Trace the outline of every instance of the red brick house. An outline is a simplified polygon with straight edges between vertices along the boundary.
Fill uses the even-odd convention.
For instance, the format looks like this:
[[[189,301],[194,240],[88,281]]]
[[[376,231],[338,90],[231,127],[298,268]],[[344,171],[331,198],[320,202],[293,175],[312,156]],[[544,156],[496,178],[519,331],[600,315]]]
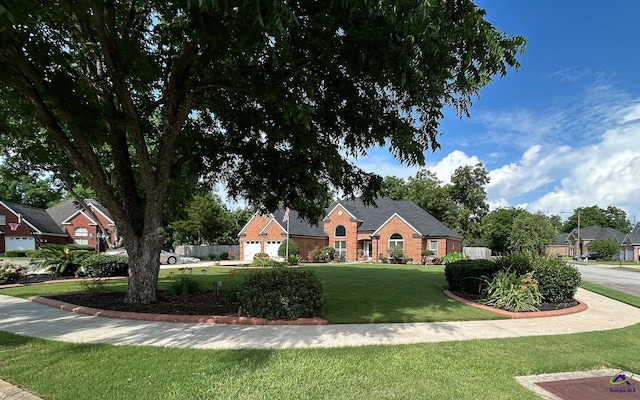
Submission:
[[[102,237],[99,225],[90,214],[84,210],[73,200],[68,200],[47,209],[42,209],[4,201],[0,201],[0,255],[10,250],[33,250],[45,243],[55,243],[62,244],[69,243],[82,244],[97,247],[102,251],[106,250],[108,242],[112,242],[114,233],[109,233],[107,238]],[[87,199],[86,202],[104,228],[108,231],[114,231],[115,225],[107,210],[95,200]]]
[[[434,257],[440,257],[452,252],[462,252],[462,238],[431,215],[410,201],[396,201],[386,198],[376,199],[377,206],[365,206],[361,200],[342,201],[327,210],[327,216],[317,225],[311,225],[300,219],[295,211],[290,211],[289,236],[300,247],[300,256],[305,258],[314,247],[332,246],[336,251],[336,256],[351,261],[358,261],[358,250],[362,250],[366,259],[378,262],[380,253],[387,257],[390,248],[397,245],[403,248],[405,258],[411,258],[417,262],[422,259],[421,252],[426,249],[434,251]],[[255,253],[262,252],[276,258],[278,247],[286,237],[287,233],[283,209],[267,215],[255,214],[240,232],[240,260],[251,261]]]

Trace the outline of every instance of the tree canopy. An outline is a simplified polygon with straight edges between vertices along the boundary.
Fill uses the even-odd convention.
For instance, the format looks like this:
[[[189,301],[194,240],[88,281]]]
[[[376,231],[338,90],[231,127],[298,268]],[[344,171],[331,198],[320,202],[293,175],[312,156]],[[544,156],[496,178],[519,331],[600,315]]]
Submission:
[[[324,209],[313,198],[331,187],[371,201],[379,192],[382,180],[378,175],[360,170],[345,157],[365,155],[370,146],[389,146],[394,157],[407,164],[424,164],[424,150],[436,148],[443,107],[453,107],[461,116],[468,115],[472,100],[482,87],[520,65],[516,57],[524,48],[525,38],[506,35],[485,20],[485,12],[470,1],[392,1],[288,2],[263,0],[238,2],[200,1],[61,1],[7,0],[0,9],[0,101],[3,106],[0,141],[39,164],[68,177],[77,171],[109,210],[125,240],[129,256],[130,276],[126,302],[150,302],[155,300],[159,250],[164,237],[163,208],[171,190],[185,175],[225,184],[230,195],[243,197],[252,205],[273,211],[281,202],[310,218],[318,218]]]
[[[609,227],[628,234],[632,230],[631,222],[627,219],[627,215],[625,211],[614,206],[609,206],[605,209],[595,206],[576,208],[573,213],[566,221],[563,225],[563,232],[569,232],[578,227],[578,212],[580,215],[580,227],[592,226]]]

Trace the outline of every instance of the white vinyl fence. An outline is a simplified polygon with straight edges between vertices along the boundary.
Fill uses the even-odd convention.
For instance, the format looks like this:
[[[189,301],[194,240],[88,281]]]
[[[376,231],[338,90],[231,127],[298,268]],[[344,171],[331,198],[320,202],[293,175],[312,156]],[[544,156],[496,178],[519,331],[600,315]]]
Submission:
[[[213,245],[205,246],[185,245],[180,246],[176,246],[175,253],[183,257],[194,257],[202,259],[207,259],[214,255],[219,255],[225,252],[229,253],[232,252],[235,254],[235,260],[239,255],[239,245]]]
[[[463,253],[470,259],[485,259],[487,260],[491,259],[491,253],[492,253],[491,249],[484,247],[463,247]]]

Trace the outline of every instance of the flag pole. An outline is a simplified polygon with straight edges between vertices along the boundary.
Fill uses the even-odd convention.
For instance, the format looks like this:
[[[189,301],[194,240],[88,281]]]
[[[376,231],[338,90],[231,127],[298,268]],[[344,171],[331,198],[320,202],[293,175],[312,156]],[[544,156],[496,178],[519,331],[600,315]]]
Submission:
[[[286,234],[286,248],[285,255],[286,253],[285,262],[288,261],[289,257],[289,241],[290,215],[290,211],[288,207],[285,210],[284,219],[285,219],[287,223]]]

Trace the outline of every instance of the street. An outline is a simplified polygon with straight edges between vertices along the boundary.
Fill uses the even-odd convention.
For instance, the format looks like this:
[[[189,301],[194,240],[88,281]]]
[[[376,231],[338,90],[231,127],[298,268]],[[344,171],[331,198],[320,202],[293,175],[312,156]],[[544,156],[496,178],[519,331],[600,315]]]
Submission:
[[[635,296],[640,297],[640,272],[618,269],[609,265],[580,265],[576,264],[577,268],[581,272],[583,280],[588,282],[597,284]]]

